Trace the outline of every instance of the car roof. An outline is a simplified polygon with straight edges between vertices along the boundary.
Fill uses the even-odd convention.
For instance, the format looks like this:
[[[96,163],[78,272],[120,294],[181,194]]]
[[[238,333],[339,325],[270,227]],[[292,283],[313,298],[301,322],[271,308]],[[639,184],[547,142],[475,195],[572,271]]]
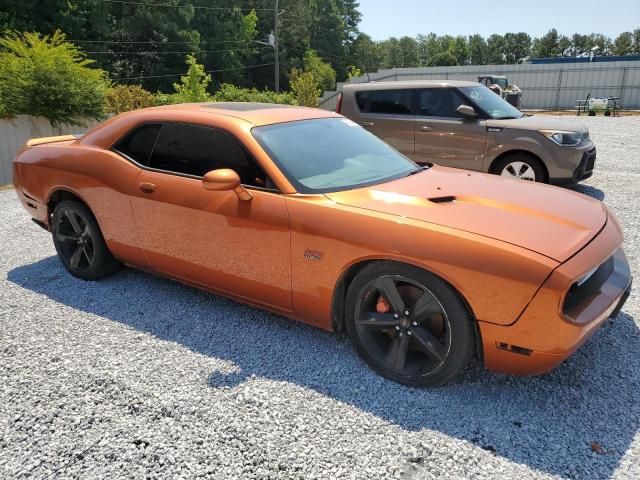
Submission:
[[[391,81],[379,82],[375,81],[364,83],[357,83],[344,85],[343,89],[347,91],[350,90],[388,90],[414,88],[435,88],[458,87],[462,87],[479,86],[478,82],[454,80],[410,80],[406,81]]]
[[[237,118],[258,126],[302,120],[321,118],[341,117],[334,112],[317,108],[312,108],[289,105],[249,102],[204,102],[198,103],[175,104],[147,109],[157,111],[161,110],[174,111],[178,110],[185,111],[196,111],[200,113],[209,113],[213,115],[222,115]]]

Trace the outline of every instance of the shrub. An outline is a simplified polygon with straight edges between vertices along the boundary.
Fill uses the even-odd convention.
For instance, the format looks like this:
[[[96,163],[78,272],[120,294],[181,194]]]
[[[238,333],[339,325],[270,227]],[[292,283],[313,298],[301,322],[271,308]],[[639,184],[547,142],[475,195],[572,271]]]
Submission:
[[[334,89],[336,85],[336,73],[329,63],[324,62],[317,54],[314,50],[306,50],[303,60],[304,70],[312,73],[321,91],[320,94],[324,91]]]
[[[298,104],[302,106],[314,107],[318,107],[318,98],[321,93],[317,81],[312,72],[308,71],[303,71],[295,68],[291,70],[290,79],[290,86]]]
[[[207,87],[211,81],[211,75],[206,73],[203,65],[197,63],[196,58],[190,54],[186,56],[186,63],[189,67],[186,75],[181,77],[180,83],[174,83],[174,88],[176,92],[172,97],[173,103],[205,102],[212,98],[207,91]]]
[[[152,94],[138,85],[118,85],[108,90],[105,97],[106,103],[106,109],[107,113],[116,114],[142,108],[150,107],[155,105],[155,99]]]
[[[351,65],[347,67],[347,77],[346,81],[348,82],[352,79],[354,78],[361,77],[364,75],[363,71],[356,67],[356,66]]]
[[[37,33],[26,33],[10,32],[0,39],[0,111],[2,115],[10,117],[21,114],[46,117],[53,125],[63,123],[81,125],[84,118],[102,119],[104,115],[104,99],[109,82],[104,71],[88,67],[93,63],[74,45],[66,41],[63,33],[56,31],[52,36],[42,36]]]
[[[297,102],[295,98],[290,92],[278,93],[267,90],[261,91],[254,88],[241,88],[227,83],[221,85],[220,89],[213,96],[213,101],[224,102],[259,102],[264,103],[287,104],[293,105]]]

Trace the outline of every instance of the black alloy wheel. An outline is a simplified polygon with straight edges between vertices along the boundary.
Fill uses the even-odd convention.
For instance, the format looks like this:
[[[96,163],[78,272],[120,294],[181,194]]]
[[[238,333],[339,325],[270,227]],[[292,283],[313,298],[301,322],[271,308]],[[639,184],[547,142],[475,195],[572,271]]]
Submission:
[[[57,204],[52,217],[52,232],[54,244],[59,257],[66,269],[73,275],[86,280],[96,280],[108,275],[117,269],[119,264],[113,257],[107,247],[96,220],[88,208],[78,201],[66,200]]]
[[[388,262],[381,262],[372,268],[366,267],[354,280],[348,294],[347,308],[351,308],[352,315],[347,318],[347,330],[357,351],[369,366],[384,376],[400,383],[415,386],[433,386],[443,384],[466,365],[474,352],[474,332],[472,320],[463,303],[452,288],[434,275],[414,267]]]

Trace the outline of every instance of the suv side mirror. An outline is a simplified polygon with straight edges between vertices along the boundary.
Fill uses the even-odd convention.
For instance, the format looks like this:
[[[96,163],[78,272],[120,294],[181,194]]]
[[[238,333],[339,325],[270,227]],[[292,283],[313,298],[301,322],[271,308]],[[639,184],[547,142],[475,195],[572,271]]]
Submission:
[[[243,186],[242,187],[240,178],[234,170],[230,169],[219,169],[208,172],[202,179],[203,186],[206,190],[215,191],[224,191],[233,190],[241,201],[246,201],[253,199],[251,195]]]
[[[474,108],[468,105],[461,105],[455,110],[459,113],[465,117],[470,118],[474,118],[478,115]]]

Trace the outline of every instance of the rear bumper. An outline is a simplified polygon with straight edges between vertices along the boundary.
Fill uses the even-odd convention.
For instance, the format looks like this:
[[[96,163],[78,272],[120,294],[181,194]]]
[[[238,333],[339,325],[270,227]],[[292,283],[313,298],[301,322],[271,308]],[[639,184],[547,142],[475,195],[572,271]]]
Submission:
[[[617,314],[628,297],[631,289],[631,277],[628,262],[621,247],[622,237],[617,221],[610,219],[601,233],[581,251],[553,272],[515,323],[505,326],[484,322],[479,322],[485,364],[488,369],[512,374],[531,375],[547,372],[561,363],[587,341],[607,319]],[[567,307],[565,300],[568,292],[576,282],[597,266],[612,263],[612,269],[594,279],[583,298]]]

